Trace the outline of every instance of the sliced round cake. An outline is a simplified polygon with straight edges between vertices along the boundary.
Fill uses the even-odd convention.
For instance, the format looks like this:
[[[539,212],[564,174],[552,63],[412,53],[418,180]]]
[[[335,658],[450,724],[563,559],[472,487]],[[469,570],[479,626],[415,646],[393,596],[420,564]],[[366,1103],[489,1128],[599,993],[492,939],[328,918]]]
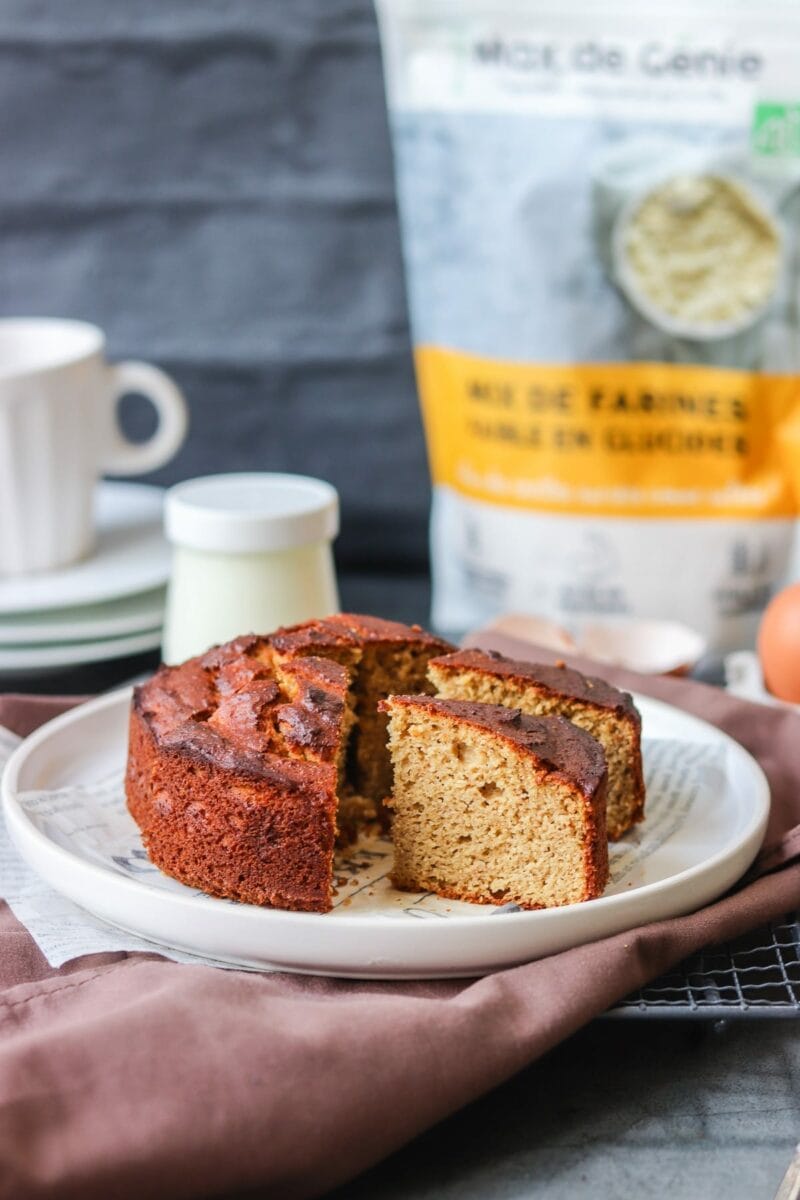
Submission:
[[[245,636],[175,667],[164,667],[135,692],[131,711],[126,791],[129,810],[140,828],[149,858],[169,875],[215,896],[291,909],[327,911],[332,903],[333,858],[336,842],[354,836],[363,820],[374,819],[392,782],[384,715],[378,713],[378,701],[391,692],[430,687],[425,678],[428,659],[450,646],[418,628],[345,613],[264,637]]]

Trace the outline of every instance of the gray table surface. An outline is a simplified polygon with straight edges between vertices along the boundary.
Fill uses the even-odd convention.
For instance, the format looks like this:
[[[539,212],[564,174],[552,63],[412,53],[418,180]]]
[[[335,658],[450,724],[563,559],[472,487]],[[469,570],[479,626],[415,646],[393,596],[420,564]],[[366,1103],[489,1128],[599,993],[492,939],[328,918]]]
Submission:
[[[723,1024],[654,1020],[593,1023],[500,1088],[456,1114],[357,1179],[328,1194],[328,1200],[570,1200],[697,1200],[724,1195],[725,1200],[772,1200],[800,1134],[800,1028],[794,1020],[738,1020]],[[410,621],[425,621],[430,600],[426,578],[364,574],[346,574],[340,581],[343,607]],[[78,693],[109,687],[156,662],[153,655],[95,668],[14,684],[18,690]]]
[[[800,1133],[800,1030],[794,1021],[739,1021],[723,1025],[652,1021],[623,1023],[595,1022],[508,1083],[446,1121],[353,1182],[329,1194],[328,1200],[616,1200],[701,1200],[719,1196],[729,1200],[772,1200]]]

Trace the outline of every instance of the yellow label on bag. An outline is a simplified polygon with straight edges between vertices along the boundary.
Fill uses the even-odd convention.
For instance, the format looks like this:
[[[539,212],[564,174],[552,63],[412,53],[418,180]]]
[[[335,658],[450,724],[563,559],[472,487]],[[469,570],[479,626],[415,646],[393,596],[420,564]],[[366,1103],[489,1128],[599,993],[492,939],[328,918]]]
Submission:
[[[676,517],[791,517],[800,513],[800,380],[793,376],[767,375],[713,367],[639,362],[556,365],[508,363],[425,345],[416,351],[417,374],[433,480],[482,501],[557,513]]]

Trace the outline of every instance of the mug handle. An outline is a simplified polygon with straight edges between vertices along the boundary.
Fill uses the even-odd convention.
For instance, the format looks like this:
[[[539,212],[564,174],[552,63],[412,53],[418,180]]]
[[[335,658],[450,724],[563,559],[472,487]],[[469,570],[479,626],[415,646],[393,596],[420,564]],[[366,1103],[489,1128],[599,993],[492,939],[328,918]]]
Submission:
[[[183,393],[169,376],[154,365],[135,360],[130,360],[111,365],[113,397],[115,405],[124,394],[133,393],[144,395],[153,405],[158,415],[158,426],[152,437],[143,443],[132,442],[123,435],[117,421],[113,423],[112,446],[103,463],[103,471],[114,474],[131,475],[153,471],[171,459],[184,441],[188,426],[188,411]]]

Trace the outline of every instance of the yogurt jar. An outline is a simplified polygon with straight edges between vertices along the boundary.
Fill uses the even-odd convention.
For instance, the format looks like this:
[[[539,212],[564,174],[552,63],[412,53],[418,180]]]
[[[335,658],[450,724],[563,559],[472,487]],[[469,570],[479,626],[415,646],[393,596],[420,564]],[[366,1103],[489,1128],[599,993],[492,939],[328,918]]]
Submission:
[[[172,570],[168,592],[163,645],[164,662],[173,664],[205,651],[213,645],[250,632],[267,633],[279,626],[337,612],[339,603],[331,544],[339,529],[338,492],[327,482],[296,474],[238,473],[198,478],[176,485],[167,494],[165,504],[165,533],[173,548]]]

